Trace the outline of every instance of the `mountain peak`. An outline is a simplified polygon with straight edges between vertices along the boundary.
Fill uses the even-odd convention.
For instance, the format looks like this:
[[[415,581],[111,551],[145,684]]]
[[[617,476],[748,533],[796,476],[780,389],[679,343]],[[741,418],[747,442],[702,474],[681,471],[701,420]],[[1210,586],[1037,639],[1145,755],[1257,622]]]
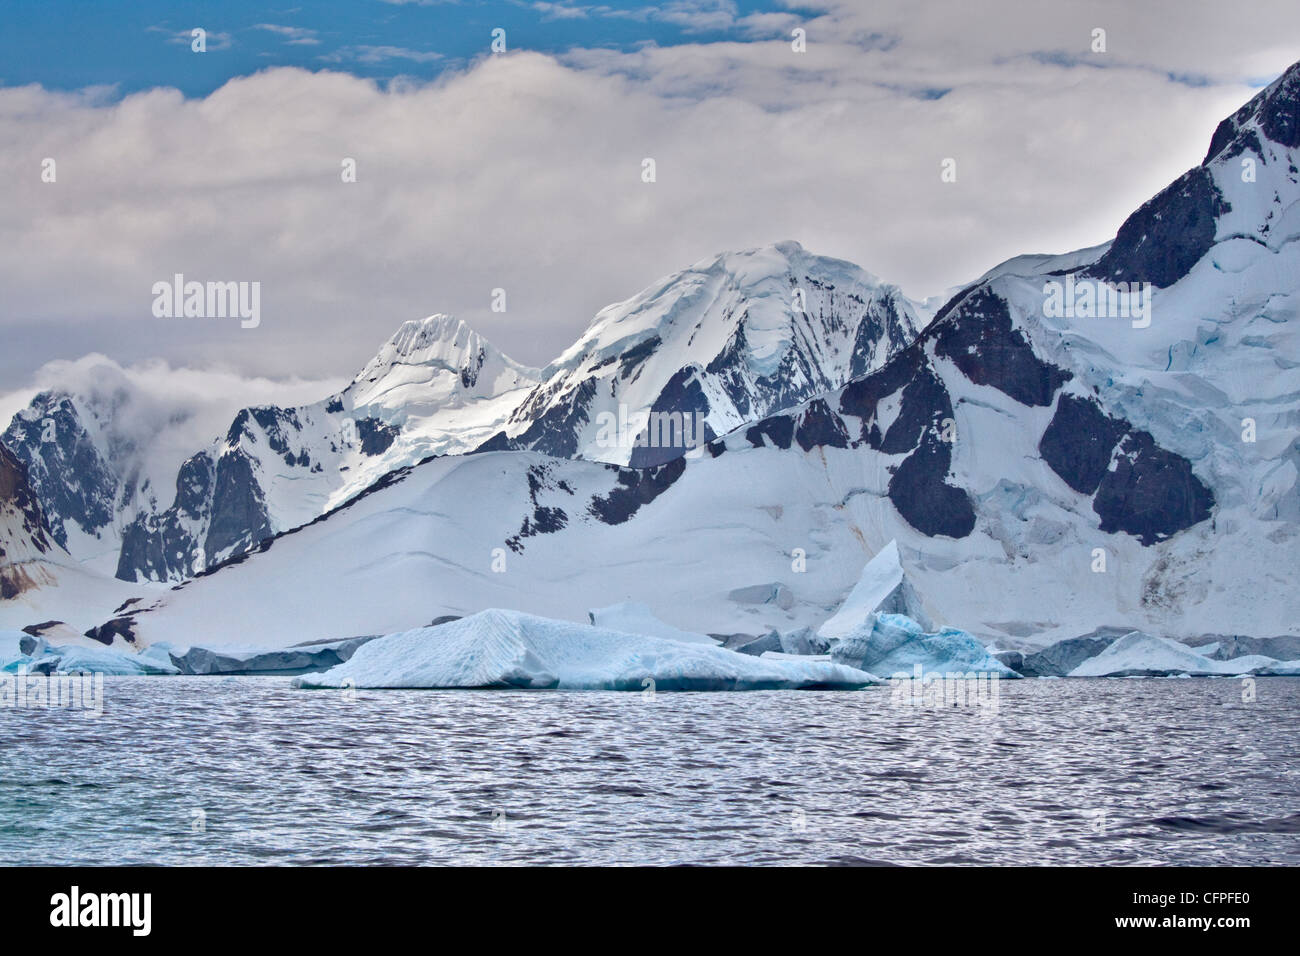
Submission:
[[[1300,62],[1297,62],[1232,115],[1221,122],[1214,133],[1203,165],[1224,154],[1232,156],[1255,144],[1256,130],[1273,142],[1289,149],[1300,148]]]
[[[423,319],[405,321],[381,347],[376,355],[356,377],[349,389],[355,391],[354,400],[357,405],[371,403],[394,387],[410,385],[418,381],[429,383],[435,378],[446,378],[448,390],[493,395],[532,383],[536,378],[536,371],[508,358],[462,320],[448,314],[436,313]]]
[[[602,308],[582,336],[543,371],[544,382],[514,411],[505,441],[560,457],[581,456],[644,468],[682,453],[678,445],[650,448],[604,434],[599,421],[652,414],[689,414],[714,436],[828,390],[883,363],[913,339],[921,325],[916,304],[853,263],[809,253],[799,242],[785,240],[754,248],[718,253],[654,282],[632,298]]]
[[[380,354],[388,353],[395,359],[402,358],[424,363],[439,356],[449,359],[476,352],[479,346],[487,344],[462,320],[444,313],[436,313],[422,319],[405,321],[380,349]]]

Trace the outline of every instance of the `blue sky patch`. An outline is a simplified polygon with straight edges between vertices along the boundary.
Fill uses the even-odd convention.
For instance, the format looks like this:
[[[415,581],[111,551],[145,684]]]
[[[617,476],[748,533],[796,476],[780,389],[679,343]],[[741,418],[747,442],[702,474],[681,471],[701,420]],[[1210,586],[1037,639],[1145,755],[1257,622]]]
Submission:
[[[494,29],[504,29],[508,47],[557,54],[573,48],[631,50],[648,43],[659,45],[765,40],[789,34],[776,19],[746,19],[772,13],[810,17],[816,12],[792,10],[775,0],[669,0],[654,4],[645,3],[526,0],[331,0],[307,4],[244,1],[178,3],[153,0],[111,5],[97,0],[17,0],[0,7],[0,86],[39,84],[58,91],[110,85],[120,95],[158,86],[176,87],[188,96],[205,96],[232,78],[276,66],[339,70],[381,81],[399,76],[432,79],[445,70],[459,68],[489,51]],[[205,29],[207,51],[201,55],[191,50],[193,28]]]

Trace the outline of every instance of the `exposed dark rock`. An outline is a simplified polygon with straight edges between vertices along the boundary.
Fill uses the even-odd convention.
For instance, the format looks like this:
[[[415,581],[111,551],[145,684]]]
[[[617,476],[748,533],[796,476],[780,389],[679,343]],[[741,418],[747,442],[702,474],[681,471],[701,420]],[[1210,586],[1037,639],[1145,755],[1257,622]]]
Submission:
[[[807,408],[798,416],[798,425],[795,437],[802,449],[808,451],[817,446],[844,448],[848,447],[849,437],[841,419],[833,413],[824,399],[817,399],[809,404]]]
[[[597,496],[591,501],[590,513],[608,525],[624,523],[643,506],[651,502],[670,487],[685,471],[685,459],[677,458],[663,465],[650,469],[616,468],[619,484],[605,497]]]
[[[625,351],[619,358],[620,365],[619,374],[620,378],[626,380],[659,348],[662,339],[657,335],[651,335],[641,342]]]
[[[84,633],[85,637],[98,641],[107,645],[111,645],[116,637],[121,637],[129,643],[135,643],[135,636],[133,628],[134,622],[129,615],[112,619],[104,624],[91,628]]]
[[[962,538],[970,534],[975,524],[975,515],[969,496],[963,489],[947,484],[945,480],[950,467],[951,449],[947,443],[933,437],[924,443],[895,469],[888,486],[888,494],[897,511],[914,528],[931,537],[942,535],[954,538]]]
[[[1206,163],[1224,153],[1224,158],[1234,157],[1248,147],[1262,157],[1263,151],[1253,130],[1245,128],[1251,119],[1257,119],[1265,136],[1272,141],[1290,149],[1300,148],[1300,63],[1288,69],[1274,91],[1263,90],[1216,128],[1204,161]]]
[[[636,468],[651,467],[664,463],[715,437],[706,424],[704,435],[696,435],[696,422],[702,422],[711,409],[697,377],[695,368],[689,367],[675,373],[661,391],[650,411],[649,423],[631,450],[629,465]]]
[[[1050,467],[1077,493],[1089,495],[1095,493],[1107,471],[1115,447],[1128,429],[1127,423],[1107,416],[1095,401],[1061,393],[1053,417],[1039,442],[1039,452]]]
[[[935,333],[935,353],[949,359],[974,383],[998,389],[1022,404],[1029,406],[1049,406],[1057,389],[1072,377],[1070,373],[1038,358],[1025,336],[1014,328],[1007,302],[986,287],[980,287],[964,297],[945,322]]]
[[[34,417],[15,416],[2,438],[12,457],[24,465],[26,482],[38,501],[51,538],[63,548],[68,541],[66,522],[74,522],[89,534],[96,534],[112,522],[116,498],[120,490],[117,477],[85,429],[70,397],[45,392],[36,396],[29,407],[39,413]]]
[[[791,447],[794,431],[794,421],[792,415],[784,414],[767,418],[746,430],[746,438],[753,447],[763,447],[765,443],[764,438],[768,439],[777,447],[781,449],[787,449]]]
[[[210,557],[232,549],[239,550],[273,535],[261,490],[255,479],[249,459],[240,448],[225,451],[218,460],[210,519],[204,551]]]
[[[508,443],[508,447],[516,449],[532,449],[554,457],[569,458],[576,456],[578,449],[578,434],[589,419],[589,407],[596,394],[596,380],[588,379],[581,383],[563,403],[547,406],[551,397],[547,390],[535,391],[528,400],[514,415],[515,420],[525,419],[537,413],[524,432]],[[488,442],[496,442],[495,437]]]
[[[1158,447],[1148,432],[1129,432],[1121,443],[1115,459],[1115,468],[1105,474],[1094,498],[1094,510],[1101,518],[1100,529],[1108,533],[1120,531],[1136,536],[1143,545],[1150,545],[1209,518],[1214,501],[1213,492],[1194,475],[1187,459]]]
[[[1189,171],[1136,211],[1121,226],[1113,243],[1101,259],[1084,271],[1084,275],[1113,282],[1148,282],[1159,288],[1168,287],[1185,276],[1213,245],[1218,217],[1231,210],[1205,167],[1198,167]]]
[[[383,453],[391,446],[400,433],[398,428],[379,419],[370,417],[355,420],[362,453],[368,456],[375,456]]]

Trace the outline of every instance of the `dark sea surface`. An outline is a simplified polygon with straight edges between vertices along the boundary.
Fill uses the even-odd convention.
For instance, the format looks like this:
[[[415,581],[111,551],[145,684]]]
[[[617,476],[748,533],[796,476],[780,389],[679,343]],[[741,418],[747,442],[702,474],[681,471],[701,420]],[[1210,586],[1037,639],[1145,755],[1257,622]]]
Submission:
[[[858,692],[630,693],[527,691],[306,691],[278,678],[107,678],[102,717],[64,710],[0,709],[0,861],[6,864],[905,864],[1300,864],[1300,679],[1259,679],[1248,703],[1240,679],[1003,681],[996,714],[973,707],[925,708],[898,703],[887,686]]]

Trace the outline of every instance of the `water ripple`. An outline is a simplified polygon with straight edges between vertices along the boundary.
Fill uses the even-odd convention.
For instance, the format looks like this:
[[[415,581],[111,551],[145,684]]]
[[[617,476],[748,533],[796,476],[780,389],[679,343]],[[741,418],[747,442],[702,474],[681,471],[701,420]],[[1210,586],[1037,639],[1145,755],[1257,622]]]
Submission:
[[[929,710],[897,706],[886,689],[856,693],[627,694],[535,692],[305,692],[272,678],[108,678],[102,718],[61,711],[0,710],[0,855],[10,864],[633,864],[936,865],[973,864],[1300,864],[1300,747],[1292,730],[1300,699],[1300,679],[1258,680],[1258,700],[1243,704],[1236,681],[1022,681],[1003,685],[997,717],[966,709]]]

